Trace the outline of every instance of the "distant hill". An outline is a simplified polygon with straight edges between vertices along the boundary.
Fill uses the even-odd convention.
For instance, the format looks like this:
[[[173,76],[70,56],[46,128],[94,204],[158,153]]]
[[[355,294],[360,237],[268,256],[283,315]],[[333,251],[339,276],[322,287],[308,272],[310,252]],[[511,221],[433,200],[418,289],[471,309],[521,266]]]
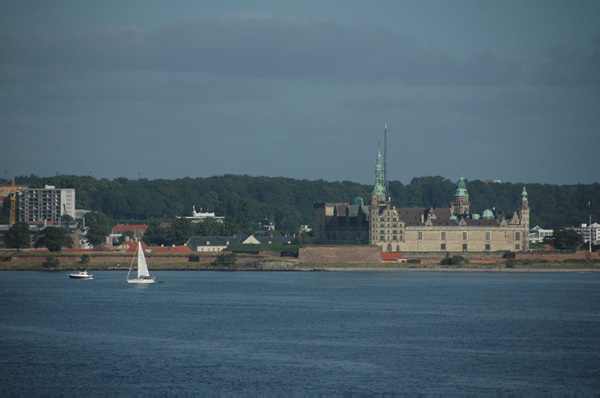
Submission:
[[[346,181],[340,182],[314,181],[277,177],[254,177],[243,175],[227,175],[204,178],[187,178],[171,180],[125,179],[98,179],[88,176],[60,175],[48,178],[32,176],[17,177],[15,182],[31,184],[35,187],[42,187],[47,184],[62,188],[75,188],[77,208],[100,211],[114,220],[144,221],[190,215],[193,207],[232,218],[243,230],[252,231],[258,222],[266,218],[274,222],[278,231],[295,232],[301,224],[313,224],[313,202],[347,202],[360,195],[368,203],[372,186]],[[589,213],[587,203],[591,200],[594,220],[598,220],[600,213],[600,183],[569,185],[527,184],[531,212],[531,226],[539,225],[545,228],[575,225],[588,221]],[[414,178],[407,186],[397,181],[390,181],[390,193],[392,204],[398,207],[446,207],[453,200],[456,188],[456,182],[437,176]],[[518,208],[523,185],[508,183],[486,183],[477,180],[466,182],[474,213],[493,208],[511,215]]]

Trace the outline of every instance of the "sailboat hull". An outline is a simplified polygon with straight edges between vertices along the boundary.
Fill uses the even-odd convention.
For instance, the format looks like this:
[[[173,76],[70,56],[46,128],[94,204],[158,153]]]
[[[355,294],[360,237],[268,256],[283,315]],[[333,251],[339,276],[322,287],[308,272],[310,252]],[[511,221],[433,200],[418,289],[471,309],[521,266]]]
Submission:
[[[127,281],[128,283],[137,284],[150,284],[155,283],[155,280],[153,279],[128,279]]]

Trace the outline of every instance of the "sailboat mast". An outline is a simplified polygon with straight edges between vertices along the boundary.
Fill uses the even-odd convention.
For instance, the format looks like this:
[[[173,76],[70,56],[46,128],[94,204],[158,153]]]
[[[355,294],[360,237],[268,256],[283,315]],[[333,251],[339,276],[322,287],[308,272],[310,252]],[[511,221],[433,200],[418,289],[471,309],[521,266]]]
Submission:
[[[134,255],[131,262],[127,276],[128,277],[125,279],[129,279],[130,273],[132,269],[133,265],[134,261],[135,263],[136,256]]]

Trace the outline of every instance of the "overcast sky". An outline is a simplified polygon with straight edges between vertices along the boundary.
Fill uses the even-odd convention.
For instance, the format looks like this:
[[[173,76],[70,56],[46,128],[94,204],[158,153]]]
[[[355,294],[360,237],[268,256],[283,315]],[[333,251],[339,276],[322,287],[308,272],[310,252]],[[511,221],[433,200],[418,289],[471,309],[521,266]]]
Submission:
[[[372,183],[378,144],[387,123],[389,178],[407,183],[414,177],[439,175],[456,181],[463,165],[466,179],[501,179],[509,182],[567,184],[600,182],[600,1],[401,1],[327,1],[323,0],[257,1],[0,1],[0,170],[3,176],[72,174],[111,178],[176,178],[239,174]]]

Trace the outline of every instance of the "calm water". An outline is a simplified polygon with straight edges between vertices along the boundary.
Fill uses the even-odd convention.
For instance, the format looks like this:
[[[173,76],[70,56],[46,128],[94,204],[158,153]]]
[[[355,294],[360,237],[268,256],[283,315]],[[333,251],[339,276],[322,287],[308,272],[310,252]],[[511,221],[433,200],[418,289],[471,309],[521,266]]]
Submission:
[[[127,285],[124,272],[95,272],[95,281],[69,280],[66,273],[20,272],[0,272],[0,395],[115,394],[383,394],[402,393],[521,394],[566,393],[589,394],[600,393],[600,273],[522,273],[516,274],[482,273],[342,272],[333,273],[201,272],[161,272],[156,274],[163,283],[147,286]]]

